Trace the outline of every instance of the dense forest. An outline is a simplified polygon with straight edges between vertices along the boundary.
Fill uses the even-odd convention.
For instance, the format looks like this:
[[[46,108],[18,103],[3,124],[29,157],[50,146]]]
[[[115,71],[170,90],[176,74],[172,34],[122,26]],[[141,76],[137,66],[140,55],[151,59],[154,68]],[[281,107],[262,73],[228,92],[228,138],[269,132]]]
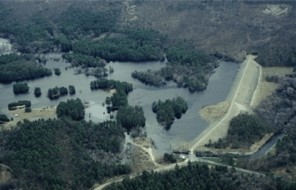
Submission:
[[[81,66],[82,68],[91,67],[104,67],[105,65],[104,61],[98,57],[95,58],[95,57],[87,55],[76,53],[68,53],[63,55],[63,58],[69,62],[74,66]],[[86,44],[85,46],[87,46]]]
[[[172,100],[168,99],[163,102],[159,100],[158,102],[153,102],[152,107],[152,111],[157,114],[156,115],[157,121],[167,129],[169,129],[173,123],[175,118],[180,119],[182,116],[182,114],[186,113],[186,112],[188,108],[186,101],[181,97],[176,97],[178,98],[173,98]]]
[[[118,164],[117,160],[122,144],[124,137],[123,131],[115,122],[109,121],[97,124],[89,123],[84,121],[78,122],[73,121],[70,119],[64,118],[53,120],[40,120],[31,122],[26,120],[22,123],[18,123],[17,127],[13,130],[9,132],[1,132],[2,141],[0,141],[1,149],[0,161],[11,168],[15,179],[8,184],[1,184],[0,188],[19,189],[84,189],[90,188],[95,182],[101,181],[105,178],[127,173],[131,172],[129,166]]]
[[[216,142],[210,142],[206,146],[218,148],[248,148],[255,142],[260,140],[263,136],[269,132],[271,132],[271,129],[262,119],[255,115],[251,115],[246,113],[243,113],[233,118],[230,122],[226,138],[220,139]]]
[[[2,24],[0,27],[0,31],[12,41],[16,43],[17,50],[22,53],[51,52],[55,47],[59,47],[62,51],[67,52],[73,49],[71,41],[80,38],[81,36],[94,35],[99,35],[109,31],[114,25],[120,13],[118,6],[111,6],[109,10],[102,10],[94,9],[92,8],[102,6],[103,2],[94,3],[90,6],[86,5],[82,6],[78,3],[73,2],[71,6],[61,5],[62,12],[58,11],[52,12],[50,8],[40,11],[36,11],[34,9],[37,4],[32,4],[29,2],[24,6],[29,6],[28,10],[32,9],[33,10],[32,14],[25,11],[19,13],[25,16],[20,19],[14,19],[16,10],[12,11],[14,9],[19,7],[13,2],[9,3],[5,2],[1,2],[0,7],[0,13],[2,20]],[[48,18],[49,14],[51,19]]]
[[[254,169],[264,170],[273,172],[278,170],[282,171],[280,175],[288,176],[293,179],[296,179],[295,166],[296,168],[296,141],[295,136],[296,132],[295,128],[296,118],[296,110],[295,106],[296,100],[295,92],[296,88],[296,74],[294,73],[278,79],[273,81],[279,83],[279,86],[275,93],[264,101],[262,103],[257,110],[257,113],[272,127],[274,131],[283,135],[283,138],[279,140],[275,148],[275,151],[260,160],[256,161],[251,161],[251,163],[245,163],[245,166]]]
[[[223,166],[216,166],[210,167],[206,165],[202,165],[191,163],[189,163],[188,166],[180,168],[181,167],[176,166],[174,170],[161,173],[151,172],[144,171],[141,175],[134,178],[133,179],[125,178],[122,182],[110,185],[105,189],[110,190],[140,190],[144,189],[163,190],[171,189],[178,190],[206,189],[220,190],[225,189],[229,190],[244,189],[246,190],[251,189],[260,189],[269,190],[282,189],[291,190],[296,187],[296,184],[284,183],[280,180],[276,180],[272,181],[270,178],[264,177],[258,177],[253,175],[240,173],[234,169],[229,169]]]
[[[49,76],[53,73],[48,69],[44,68],[41,64],[37,63],[36,63],[34,58],[30,56],[11,54],[7,55],[1,55],[0,58],[0,82],[3,83],[9,83],[15,81],[20,81],[24,80],[41,78],[47,76]]]
[[[128,30],[124,30],[118,31],[118,35],[105,37],[105,38],[99,41],[92,41],[84,39],[73,44],[73,53],[76,54],[81,55],[81,54],[94,57],[99,57],[104,59],[108,61],[132,61],[136,62],[147,61],[163,60],[164,56],[162,48],[162,42],[164,42],[164,37],[157,32],[152,30],[145,29],[133,30]]]

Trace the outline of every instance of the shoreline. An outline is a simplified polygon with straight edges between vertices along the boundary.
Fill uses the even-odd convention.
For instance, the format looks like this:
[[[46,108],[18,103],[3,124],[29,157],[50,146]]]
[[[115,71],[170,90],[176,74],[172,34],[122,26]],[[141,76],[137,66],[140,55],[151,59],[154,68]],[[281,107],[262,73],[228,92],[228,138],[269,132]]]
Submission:
[[[251,79],[255,78],[251,75],[260,72],[255,72],[260,66],[255,61],[255,56],[248,55],[245,60],[242,64],[240,69],[235,79],[233,86],[230,91],[225,101],[231,100],[229,107],[225,115],[221,119],[210,124],[210,126],[206,129],[190,143],[188,149],[192,152],[197,149],[202,147],[210,141],[216,141],[220,138],[224,138],[227,133],[229,123],[231,119],[243,111],[249,111],[250,103],[249,96],[250,90],[252,93],[251,97],[253,97],[254,92],[258,85],[258,81],[254,81]],[[256,83],[254,88],[254,82]]]
[[[229,125],[230,120],[237,115],[242,112],[253,113],[253,109],[254,109],[260,105],[260,103],[274,92],[278,86],[278,84],[266,81],[264,77],[271,75],[279,76],[280,77],[293,72],[293,68],[281,67],[269,67],[265,68],[258,64],[255,60],[255,56],[248,55],[246,59],[242,64],[243,64],[247,61],[247,65],[242,65],[233,85],[225,101],[219,103],[215,105],[210,105],[203,108],[199,113],[205,120],[209,122],[209,127],[202,132],[192,143],[195,144],[188,144],[187,147],[191,152],[198,149],[204,150],[202,149],[218,151],[212,148],[207,148],[204,146],[209,140],[216,141],[220,138],[224,138],[227,133]],[[222,149],[219,151],[224,152],[227,151],[240,153],[241,154],[250,154],[254,153],[259,150],[262,145],[269,140],[272,135],[266,134],[260,141],[256,142],[247,149],[241,150],[240,149],[234,150]],[[240,89],[242,84],[248,91],[248,93],[252,92],[249,97],[247,96],[243,97],[243,93]],[[255,73],[259,74],[250,78],[256,78],[256,81],[253,81],[253,84],[249,82],[250,76]],[[253,71],[255,68],[256,72],[249,72],[251,71],[248,65],[250,61],[253,63]],[[226,113],[224,108],[220,106],[224,104],[228,107]],[[225,104],[225,102],[230,102],[230,105]],[[244,76],[247,71],[247,77]],[[210,113],[211,109],[214,113]],[[245,70],[249,69],[249,71]]]
[[[39,108],[35,108],[30,112],[25,112],[25,109],[23,108],[15,110],[13,110],[6,112],[11,116],[9,117],[14,119],[13,120],[9,122],[3,124],[2,127],[5,130],[11,129],[15,127],[16,126],[18,122],[23,122],[21,121],[27,120],[32,121],[40,119],[51,119],[56,118],[56,106],[47,106],[49,107]]]

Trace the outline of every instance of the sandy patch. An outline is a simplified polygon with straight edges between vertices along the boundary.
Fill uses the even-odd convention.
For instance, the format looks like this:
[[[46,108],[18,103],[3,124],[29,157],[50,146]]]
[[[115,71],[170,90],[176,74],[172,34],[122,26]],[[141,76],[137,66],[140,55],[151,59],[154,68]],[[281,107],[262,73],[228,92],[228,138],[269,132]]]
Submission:
[[[133,141],[134,143],[138,144],[138,145],[143,147],[147,149],[154,146],[153,143],[154,142],[150,139],[142,137],[136,137],[138,138],[134,138]]]
[[[264,136],[263,137],[260,141],[256,142],[251,146],[249,150],[250,150],[250,152],[254,153],[258,151],[265,143],[266,145],[266,143],[273,135],[273,133],[268,133],[270,134],[267,134]]]
[[[116,93],[116,89],[111,89],[110,88],[109,93],[113,94],[112,95]]]
[[[139,147],[133,145],[131,156],[132,160],[132,168],[133,172],[137,173],[146,170],[153,170],[155,167],[154,163],[152,162],[149,153],[145,151]]]
[[[3,129],[10,129],[15,126],[16,126],[17,123],[26,119],[31,121],[43,118],[45,119],[54,118],[56,117],[56,107],[44,107],[46,108],[36,109],[32,109],[32,112],[25,112],[25,109],[19,109],[11,111],[9,111],[9,114],[12,116],[13,120],[3,125]]]
[[[200,116],[208,122],[211,123],[220,120],[226,114],[230,104],[230,103],[225,101],[220,103],[219,103],[215,105],[212,105],[204,107],[199,111]]]
[[[258,106],[261,102],[274,93],[278,86],[278,84],[277,83],[269,82],[265,80],[266,76],[277,76],[282,77],[286,75],[286,74],[290,74],[293,73],[293,68],[289,67],[268,67],[266,68],[262,68],[262,75],[260,83],[259,81],[257,92],[255,96],[254,97],[253,106],[254,108]]]
[[[283,15],[288,13],[290,7],[287,5],[266,5],[265,10],[264,8],[263,13],[273,16],[278,16]]]
[[[3,164],[0,164],[0,184],[5,184],[10,182],[12,178],[12,173],[11,169],[7,166]]]

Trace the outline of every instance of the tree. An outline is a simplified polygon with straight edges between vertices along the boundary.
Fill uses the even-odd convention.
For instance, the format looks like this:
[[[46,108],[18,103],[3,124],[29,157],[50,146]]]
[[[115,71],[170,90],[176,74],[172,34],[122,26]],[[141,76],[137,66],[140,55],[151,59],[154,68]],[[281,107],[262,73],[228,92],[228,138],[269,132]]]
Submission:
[[[123,127],[130,131],[132,128],[143,127],[145,126],[145,118],[144,113],[142,108],[138,106],[133,107],[131,106],[124,106],[119,109],[116,117],[116,121]]]
[[[4,114],[0,114],[0,123],[3,122],[8,122],[11,120]]]
[[[85,115],[84,106],[81,100],[79,99],[73,100],[75,99],[69,99],[71,100],[67,100],[67,102],[62,102],[61,101],[57,107],[56,113],[57,111],[57,117],[60,117],[58,118],[65,116],[72,118],[74,120],[80,120],[84,119],[84,113]]]
[[[121,90],[115,92],[111,98],[112,108],[112,110],[117,110],[121,107],[127,106],[128,104],[127,96],[125,92]]]
[[[56,87],[48,90],[48,95],[47,93],[48,98],[52,99],[50,100],[57,99],[60,97],[60,91],[58,87]]]
[[[54,68],[54,71],[55,75],[59,76],[61,73],[61,72],[59,68]]]
[[[27,83],[17,83],[13,85],[13,90],[14,94],[24,94],[29,92],[29,87]]]
[[[12,170],[17,187],[13,189],[75,189],[90,189],[93,184],[99,181],[100,182],[106,178],[118,175],[126,174],[130,172],[130,168],[128,165],[118,164],[116,159],[112,157],[117,157],[121,151],[121,146],[124,141],[124,130],[113,121],[106,121],[101,123],[97,123],[82,121],[74,121],[69,118],[58,119],[41,120],[19,122],[16,127],[8,132],[0,131],[1,143],[1,163],[6,165]],[[5,187],[0,182],[0,190]],[[104,160],[108,161],[107,165]]]
[[[60,86],[59,91],[60,96],[64,96],[68,94],[68,89],[65,87],[61,87]]]
[[[73,85],[69,85],[68,88],[69,89],[69,93],[70,95],[74,95],[76,92],[75,87]]]
[[[35,97],[40,97],[41,95],[41,91],[40,87],[35,87],[34,92]]]
[[[179,97],[175,98],[174,98],[171,100],[168,99],[163,102],[162,101],[154,102],[153,102],[152,106],[152,110],[155,114],[156,112],[157,121],[167,129],[171,128],[170,127],[173,123],[175,118],[180,119],[183,113],[184,114],[185,114],[188,108],[187,104],[183,98]]]
[[[266,133],[270,132],[271,128],[264,122],[258,116],[245,113],[243,113],[233,118],[230,122],[228,132],[226,137],[222,139],[220,139],[216,142],[212,143],[210,143],[206,146],[213,146],[216,148],[226,148],[224,147],[238,148],[242,147],[243,148],[247,148],[253,144],[255,142],[260,140]]]
[[[163,158],[164,162],[169,163],[176,163],[177,161],[173,154],[165,153],[164,154]]]

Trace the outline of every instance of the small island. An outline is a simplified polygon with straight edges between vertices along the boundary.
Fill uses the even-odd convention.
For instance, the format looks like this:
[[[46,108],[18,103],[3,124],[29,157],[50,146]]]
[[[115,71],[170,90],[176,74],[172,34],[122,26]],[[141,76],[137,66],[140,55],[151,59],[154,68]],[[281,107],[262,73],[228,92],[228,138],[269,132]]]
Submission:
[[[17,83],[13,85],[13,90],[14,94],[18,95],[19,94],[25,94],[29,92],[29,87],[27,83],[25,82],[23,83]]]
[[[181,97],[176,97],[178,98],[173,98],[172,100],[168,99],[163,102],[159,100],[158,102],[153,102],[152,107],[152,111],[157,114],[156,115],[158,123],[159,123],[165,127],[165,129],[170,129],[170,128],[173,123],[175,118],[180,119],[182,116],[182,114],[185,114],[188,108],[188,106],[185,100]]]

